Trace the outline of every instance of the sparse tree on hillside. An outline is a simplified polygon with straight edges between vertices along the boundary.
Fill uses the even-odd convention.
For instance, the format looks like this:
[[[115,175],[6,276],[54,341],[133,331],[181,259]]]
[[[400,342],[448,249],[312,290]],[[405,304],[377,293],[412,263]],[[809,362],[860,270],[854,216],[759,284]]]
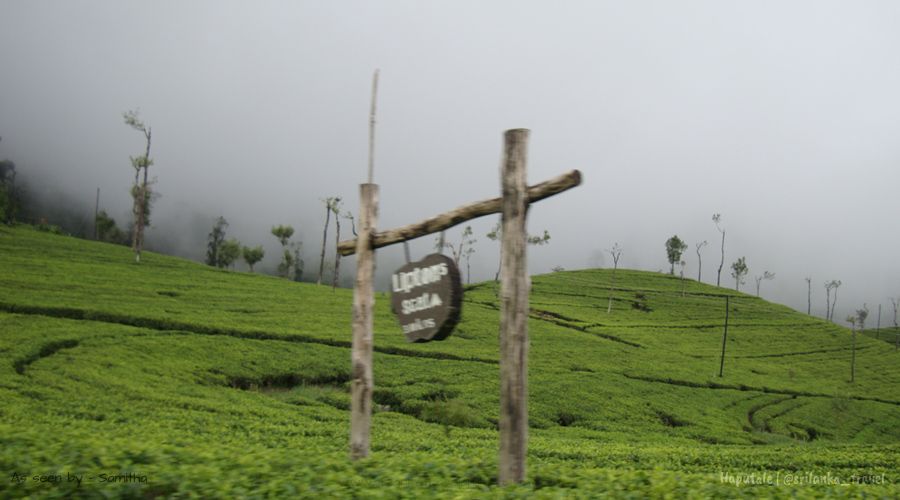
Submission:
[[[865,322],[868,316],[869,312],[868,308],[866,303],[864,303],[863,308],[856,310],[856,321],[859,326],[859,331],[864,331],[865,327]]]
[[[611,281],[610,293],[609,296],[607,314],[611,313],[612,301],[612,296],[615,285],[616,276],[618,263],[620,258],[623,251],[622,247],[616,241],[611,249],[607,249],[607,251],[611,256],[614,262],[614,268]]]
[[[128,236],[118,228],[114,219],[110,217],[104,209],[97,213],[95,225],[97,234],[98,241],[119,244],[127,244]]]
[[[667,257],[670,264],[670,274],[674,276],[674,268],[675,264],[680,262],[682,254],[687,248],[687,244],[682,241],[676,234],[665,242]]]
[[[335,261],[332,287],[333,285],[333,291],[338,285],[340,274],[340,264],[341,256],[338,247],[341,236],[341,227],[340,223],[341,215],[340,210],[342,202],[340,198],[337,198],[337,200],[333,205],[332,210],[334,215],[336,228],[335,249]]]
[[[236,239],[232,238],[223,242],[219,250],[219,256],[218,268],[226,268],[233,267],[234,263],[241,255],[241,243]]]
[[[138,112],[133,110],[123,113],[124,120],[127,125],[143,134],[146,141],[146,149],[143,155],[130,158],[132,166],[135,170],[135,177],[131,192],[134,199],[134,233],[132,239],[132,245],[135,255],[135,259],[139,264],[143,245],[145,226],[149,225],[149,218],[152,195],[148,182],[148,169],[154,163],[150,157],[151,139],[151,128],[146,126],[140,119]]]
[[[721,286],[720,282],[721,274],[724,265],[725,237],[725,230],[720,226],[721,218],[721,214],[717,213],[712,216],[712,219],[715,224],[717,229],[722,235],[721,242],[721,255],[720,266],[718,267],[717,282],[717,286]]]
[[[850,381],[851,383],[855,381],[855,368],[856,346],[856,325],[858,318],[852,315],[848,315],[845,320],[851,324],[852,332],[852,338],[851,371],[851,377]]]
[[[702,266],[701,249],[709,243],[705,240],[695,244],[696,251],[698,258],[698,283],[701,282],[702,272]]]
[[[680,271],[679,275],[681,284],[682,297],[685,297],[686,293],[685,292],[685,286],[686,286],[684,278],[684,272],[686,264],[687,263],[683,260],[682,259],[679,263]]]
[[[289,225],[280,225],[272,228],[271,232],[279,241],[282,246],[283,253],[281,262],[278,266],[278,271],[280,276],[290,279],[295,263],[294,255],[291,253],[291,249],[288,242],[294,233],[293,227]]]
[[[471,283],[471,270],[470,265],[472,256],[476,251],[474,246],[469,246],[463,253],[463,257],[465,258],[466,264],[466,283],[469,284]],[[473,243],[476,241],[472,239]]]
[[[837,297],[837,288],[842,284],[840,280],[833,280],[829,282],[825,282],[826,296],[826,319],[833,322],[833,319]],[[834,290],[834,298],[832,301],[831,294]]]
[[[220,267],[220,258],[221,248],[225,241],[226,231],[228,223],[224,217],[220,216],[215,222],[211,232],[208,235],[207,253],[205,263],[214,267]]]
[[[262,246],[257,246],[252,248],[245,246],[242,249],[242,254],[243,258],[248,265],[251,273],[254,272],[254,265],[260,261],[261,261],[264,256],[264,250]]]
[[[754,277],[756,284],[756,296],[759,297],[760,295],[760,285],[763,280],[771,280],[775,278],[775,273],[771,273],[768,271],[764,271],[764,274],[761,276],[756,276]]]
[[[893,322],[894,328],[900,327],[898,324],[898,306],[900,306],[900,298],[893,297],[888,299],[892,302],[891,303],[893,308]]]
[[[749,268],[746,264],[745,257],[741,256],[738,260],[733,263],[731,267],[732,271],[731,275],[735,278],[736,287],[736,291],[739,291],[739,286],[745,283],[744,278],[749,272]]]
[[[321,200],[325,204],[326,212],[326,218],[323,230],[323,239],[320,262],[319,274],[317,280],[317,285],[321,285],[324,271],[324,266],[327,238],[327,232],[331,214],[336,210],[340,203],[341,199],[340,197],[329,197]]]
[[[806,277],[805,280],[807,282],[808,288],[808,307],[807,314],[810,315],[811,313],[811,277]]]
[[[549,232],[545,229],[542,236],[538,236],[526,235],[526,243],[530,245],[539,246],[548,244],[551,238]],[[492,230],[485,236],[492,241],[500,241],[502,234],[502,224],[499,220]],[[502,253],[501,258],[498,264],[498,269],[495,275],[495,281],[499,281],[499,276],[502,266]]]
[[[301,282],[303,276],[305,263],[301,255],[302,242],[295,242],[290,245],[293,251],[292,264],[292,268],[289,272],[292,276],[293,280],[297,282]]]
[[[11,224],[15,221],[19,203],[17,193],[15,186],[16,168],[15,163],[7,159],[0,160],[0,223]]]
[[[464,253],[466,248],[470,248],[477,240],[472,237],[473,233],[471,226],[466,226],[461,234],[459,243],[455,244],[451,242],[444,242],[442,247],[450,249],[451,257],[459,268],[460,261]],[[441,251],[441,238],[439,235],[435,244],[436,250]]]

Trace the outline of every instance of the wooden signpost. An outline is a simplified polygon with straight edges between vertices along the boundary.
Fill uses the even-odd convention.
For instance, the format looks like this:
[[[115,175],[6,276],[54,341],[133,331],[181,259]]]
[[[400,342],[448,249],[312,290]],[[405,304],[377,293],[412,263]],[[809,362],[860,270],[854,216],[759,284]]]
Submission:
[[[461,312],[462,294],[460,274],[454,261],[443,254],[432,254],[419,261],[406,264],[392,275],[392,310],[399,320],[404,334],[409,342],[425,342],[433,340],[442,340],[449,336],[459,320]]]
[[[378,205],[378,186],[370,182],[360,186],[360,227],[357,239],[341,242],[337,248],[341,255],[357,254],[357,273],[354,291],[353,316],[350,453],[352,459],[367,457],[369,452],[373,385],[372,370],[374,249],[442,231],[471,219],[500,212],[502,216],[500,334],[500,372],[501,380],[499,481],[500,485],[524,481],[528,423],[527,415],[528,295],[530,285],[526,272],[526,216],[530,204],[570,189],[581,183],[581,172],[574,170],[529,188],[526,184],[526,149],[529,132],[526,128],[506,131],[501,174],[502,197],[468,204],[417,223],[387,231],[376,232]],[[392,278],[392,285],[416,295],[415,278],[401,278],[400,274],[435,265],[440,274],[440,262],[429,264],[431,256],[405,271],[402,267]],[[438,323],[437,318],[432,318],[436,324],[420,329],[404,328],[408,339],[413,333],[413,340],[424,340],[428,334],[435,338],[448,335],[450,330],[442,330],[456,320]],[[404,300],[418,300],[406,305],[409,314],[425,311],[427,307],[439,307],[426,288],[419,288],[422,292],[418,299],[397,297],[402,312]],[[424,325],[427,318],[410,316],[416,325]]]

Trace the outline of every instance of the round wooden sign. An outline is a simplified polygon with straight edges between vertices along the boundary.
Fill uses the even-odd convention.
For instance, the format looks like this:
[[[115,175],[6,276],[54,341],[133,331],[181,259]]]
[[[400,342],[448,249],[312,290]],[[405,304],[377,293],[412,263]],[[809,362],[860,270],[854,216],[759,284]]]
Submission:
[[[462,289],[459,271],[453,260],[443,254],[432,254],[419,261],[406,264],[392,274],[392,294],[391,298],[392,310],[397,317],[408,342],[425,342],[433,340],[442,340],[449,336],[459,320],[461,312]]]

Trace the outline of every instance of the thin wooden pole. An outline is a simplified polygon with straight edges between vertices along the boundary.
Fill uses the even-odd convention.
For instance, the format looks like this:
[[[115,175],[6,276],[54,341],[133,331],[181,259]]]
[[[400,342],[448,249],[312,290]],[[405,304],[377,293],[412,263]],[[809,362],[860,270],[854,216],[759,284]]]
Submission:
[[[720,366],[719,377],[723,377],[724,363],[724,358],[726,350],[726,345],[727,335],[729,316],[729,296],[726,296],[726,312],[724,328],[722,343],[722,349],[720,361]]]
[[[373,289],[374,263],[374,250],[371,245],[371,238],[377,224],[378,208],[378,186],[374,184],[361,184],[360,189],[360,213],[359,218],[360,228],[357,240],[357,273],[354,291],[353,308],[351,366],[351,412],[350,455],[352,460],[368,457],[370,446],[370,433],[372,409],[373,377],[372,359],[373,345],[373,318],[374,296]]]
[[[376,114],[377,91],[378,85],[379,70],[376,69],[373,76],[370,114],[369,129],[369,147],[368,170],[368,183],[373,184],[374,155]]]
[[[525,478],[528,422],[527,412],[528,302],[529,285],[526,273],[526,220],[528,204],[526,189],[526,149],[529,131],[525,129],[516,129],[505,132],[504,160],[501,168],[502,200],[502,235],[501,250],[503,257],[501,278],[500,331],[500,368],[501,372],[499,478],[500,485],[522,482]]]

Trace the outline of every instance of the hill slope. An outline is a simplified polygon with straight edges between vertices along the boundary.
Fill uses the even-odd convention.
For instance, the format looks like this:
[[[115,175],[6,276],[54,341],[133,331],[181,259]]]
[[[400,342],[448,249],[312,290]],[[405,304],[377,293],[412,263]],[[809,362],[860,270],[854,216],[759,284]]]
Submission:
[[[0,469],[13,480],[0,484],[2,496],[96,494],[147,496],[194,493],[206,496],[265,495],[345,496],[375,494],[416,497],[438,489],[452,495],[527,491],[540,495],[613,493],[656,496],[664,493],[733,496],[812,494],[898,494],[900,477],[900,355],[886,342],[858,335],[855,382],[849,382],[851,337],[849,330],[737,292],[655,273],[618,270],[613,288],[610,270],[573,271],[533,277],[531,307],[529,484],[503,489],[495,487],[499,395],[497,285],[485,282],[468,288],[458,329],[447,341],[407,345],[390,313],[387,295],[376,296],[374,457],[357,465],[347,461],[350,306],[352,291],[288,282],[271,277],[224,271],[148,252],[137,266],[126,248],[51,235],[24,228],[0,230],[0,395]],[[732,304],[723,377],[718,377],[726,295]],[[768,473],[777,485],[735,486]],[[802,475],[801,484],[785,484],[786,474]],[[821,484],[828,475],[848,484]]]

